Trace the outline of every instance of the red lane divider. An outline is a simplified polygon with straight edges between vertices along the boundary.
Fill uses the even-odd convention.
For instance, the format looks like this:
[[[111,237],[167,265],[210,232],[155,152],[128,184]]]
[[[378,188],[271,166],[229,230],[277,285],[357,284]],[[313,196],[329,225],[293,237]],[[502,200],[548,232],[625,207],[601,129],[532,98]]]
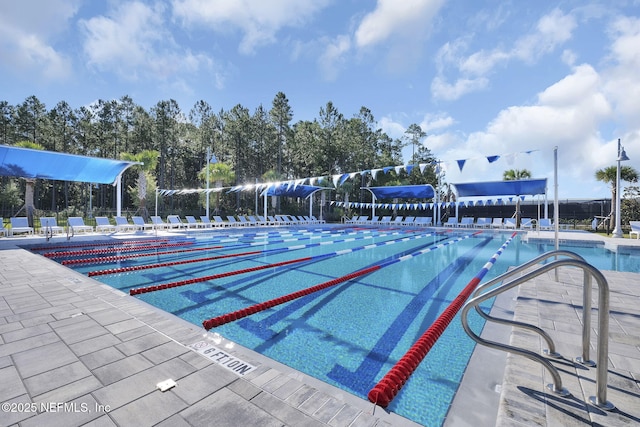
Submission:
[[[130,291],[130,295],[134,295],[151,292],[187,285],[203,282],[220,278],[228,277],[241,274],[272,268],[312,260],[314,257],[306,257],[297,259],[284,261],[250,268],[201,277],[164,284],[132,289]]]
[[[170,241],[164,237],[163,239],[132,240],[113,241],[103,242],[96,242],[79,244],[74,244],[52,245],[37,247],[29,248],[31,251],[35,251],[57,249],[64,249],[85,247],[106,246],[124,245],[143,244],[162,242]]]
[[[515,231],[511,236],[467,285],[462,291],[405,354],[377,384],[368,392],[368,399],[376,405],[386,408],[403,386],[437,341],[473,292],[484,276],[494,263],[497,258],[517,234]]]
[[[75,251],[57,252],[46,253],[42,255],[49,258],[57,258],[71,256],[75,256],[101,254],[115,252],[140,251],[158,249],[162,248],[177,247],[193,245],[196,242],[180,242],[176,243],[159,245],[139,246],[115,248],[88,250]]]
[[[91,263],[95,264],[113,262],[125,260],[133,258],[141,257],[165,255],[180,253],[184,253],[200,251],[205,251],[224,248],[224,246],[211,246],[213,247],[197,248],[185,249],[150,253],[132,254],[116,256],[111,256],[95,258],[87,258],[67,260],[62,260],[61,265],[83,264],[87,264]]]
[[[380,265],[374,265],[323,283],[273,299],[260,303],[226,314],[209,319],[203,321],[203,327],[207,330],[248,316],[256,313],[310,294],[373,272],[382,268]]]
[[[111,269],[95,271],[88,272],[88,277],[103,275],[114,274],[126,272],[143,270],[147,269],[164,267],[209,261],[228,258],[253,255],[263,253],[260,249],[256,251],[221,255],[209,257],[187,260],[175,261],[160,263],[145,265],[133,266]]]

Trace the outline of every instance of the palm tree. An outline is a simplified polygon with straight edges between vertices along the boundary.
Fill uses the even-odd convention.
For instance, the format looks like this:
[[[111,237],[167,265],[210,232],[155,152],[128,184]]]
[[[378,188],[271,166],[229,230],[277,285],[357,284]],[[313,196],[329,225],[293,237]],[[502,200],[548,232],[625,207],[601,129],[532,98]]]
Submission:
[[[34,200],[35,186],[36,180],[32,178],[23,178],[25,181],[25,203],[23,207],[25,210],[26,215],[28,219],[28,223],[30,227],[34,226],[33,224],[35,207]],[[44,147],[40,144],[24,140],[26,141],[20,141],[15,144],[15,146],[23,148],[40,150],[44,150]],[[21,208],[18,212],[23,209]]]
[[[615,224],[615,215],[617,195],[616,181],[617,179],[617,166],[610,166],[603,169],[600,169],[595,172],[595,176],[597,180],[609,184],[611,188],[612,198],[609,224]],[[629,182],[637,182],[639,178],[639,174],[633,167],[627,166],[621,166],[620,171],[620,176],[621,180]]]
[[[208,163],[199,173],[197,177],[206,183],[207,177],[207,168],[209,168],[209,184],[214,183],[214,187],[217,189],[216,194],[217,194],[214,213],[219,213],[220,195],[220,190],[224,185],[232,183],[235,181],[235,173],[228,164],[218,162],[214,163]],[[202,199],[203,203],[207,199]]]
[[[146,199],[148,192],[148,183],[155,180],[153,175],[158,163],[159,152],[155,150],[144,150],[136,154],[128,153],[122,153],[121,158],[127,161],[140,162],[140,164],[133,166],[138,169],[137,189],[137,193],[139,201],[138,211],[144,218],[148,218],[148,211],[146,207]]]
[[[503,173],[503,181],[509,181],[518,180],[531,178],[531,172],[526,169],[518,170],[520,169],[509,169]],[[516,228],[520,227],[521,220],[520,197],[522,195],[516,195],[516,210],[515,214],[516,224]]]

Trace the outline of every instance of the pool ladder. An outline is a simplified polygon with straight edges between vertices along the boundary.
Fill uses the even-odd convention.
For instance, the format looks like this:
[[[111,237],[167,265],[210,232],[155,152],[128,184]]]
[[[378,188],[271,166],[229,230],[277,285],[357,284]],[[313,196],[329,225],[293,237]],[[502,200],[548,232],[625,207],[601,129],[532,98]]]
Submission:
[[[612,410],[616,407],[606,399],[607,390],[609,311],[610,299],[608,282],[600,271],[588,263],[576,253],[563,250],[555,250],[543,254],[479,286],[471,298],[462,309],[461,318],[464,330],[477,343],[492,348],[502,350],[523,356],[540,363],[551,373],[554,383],[547,386],[552,392],[562,396],[570,396],[568,390],[562,386],[562,382],[558,369],[546,358],[561,358],[560,354],[556,352],[554,342],[548,333],[534,325],[517,321],[493,317],[483,311],[479,305],[485,301],[561,266],[571,266],[581,268],[584,273],[583,285],[582,348],[582,355],[576,358],[576,362],[589,367],[597,367],[596,384],[596,395],[589,398],[591,403],[603,410]],[[468,320],[468,315],[472,307],[482,317],[489,321],[521,328],[537,333],[545,340],[549,348],[543,351],[545,357],[530,350],[484,339],[471,330]],[[597,281],[599,293],[597,360],[597,364],[589,359],[591,323],[592,277]],[[537,265],[554,257],[556,260]],[[489,289],[500,282],[499,286]],[[531,271],[525,271],[535,266]],[[563,256],[568,258],[558,259]]]

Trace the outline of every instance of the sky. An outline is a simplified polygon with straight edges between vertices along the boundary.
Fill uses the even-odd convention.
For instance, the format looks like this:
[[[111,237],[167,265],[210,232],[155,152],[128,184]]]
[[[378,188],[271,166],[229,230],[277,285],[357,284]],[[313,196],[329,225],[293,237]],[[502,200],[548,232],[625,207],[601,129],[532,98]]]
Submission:
[[[448,182],[499,181],[507,169],[528,169],[534,178],[548,178],[549,198],[554,198],[556,166],[559,199],[593,199],[611,197],[610,186],[595,179],[595,170],[616,165],[618,138],[630,160],[621,164],[640,170],[640,0],[560,1],[476,0],[472,1],[422,0],[164,0],[153,1],[23,0],[0,2],[0,100],[16,106],[33,94],[50,109],[63,100],[74,108],[127,95],[147,110],[163,100],[175,99],[186,115],[199,99],[208,102],[214,111],[229,110],[239,103],[253,112],[260,105],[269,109],[277,92],[284,92],[293,111],[293,122],[318,119],[320,109],[330,102],[347,118],[355,116],[363,106],[370,110],[380,128],[393,138],[400,138],[411,124],[419,124],[428,135],[421,142],[442,162]],[[405,162],[412,156],[410,146],[403,151]],[[500,156],[490,163],[487,157]]]

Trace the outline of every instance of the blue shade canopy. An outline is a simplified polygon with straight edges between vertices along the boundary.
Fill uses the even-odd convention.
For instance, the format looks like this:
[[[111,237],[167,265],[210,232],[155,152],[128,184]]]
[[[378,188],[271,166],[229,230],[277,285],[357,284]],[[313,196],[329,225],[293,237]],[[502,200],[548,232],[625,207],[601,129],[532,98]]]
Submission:
[[[316,186],[304,185],[299,185],[295,186],[286,184],[282,184],[268,187],[261,195],[274,196],[297,197],[305,198],[317,191],[328,188]]]
[[[434,188],[431,185],[427,184],[425,185],[415,185],[395,186],[373,187],[367,187],[367,189],[373,193],[377,199],[394,198],[432,198],[435,194]]]
[[[459,197],[486,196],[493,196],[510,195],[517,196],[530,195],[545,194],[547,185],[547,178],[543,179],[533,179],[505,181],[465,183],[453,184],[457,191]]]
[[[0,145],[0,176],[5,176],[27,178],[107,184],[115,184],[119,175],[130,166],[137,164],[137,162],[122,161],[61,153]]]

